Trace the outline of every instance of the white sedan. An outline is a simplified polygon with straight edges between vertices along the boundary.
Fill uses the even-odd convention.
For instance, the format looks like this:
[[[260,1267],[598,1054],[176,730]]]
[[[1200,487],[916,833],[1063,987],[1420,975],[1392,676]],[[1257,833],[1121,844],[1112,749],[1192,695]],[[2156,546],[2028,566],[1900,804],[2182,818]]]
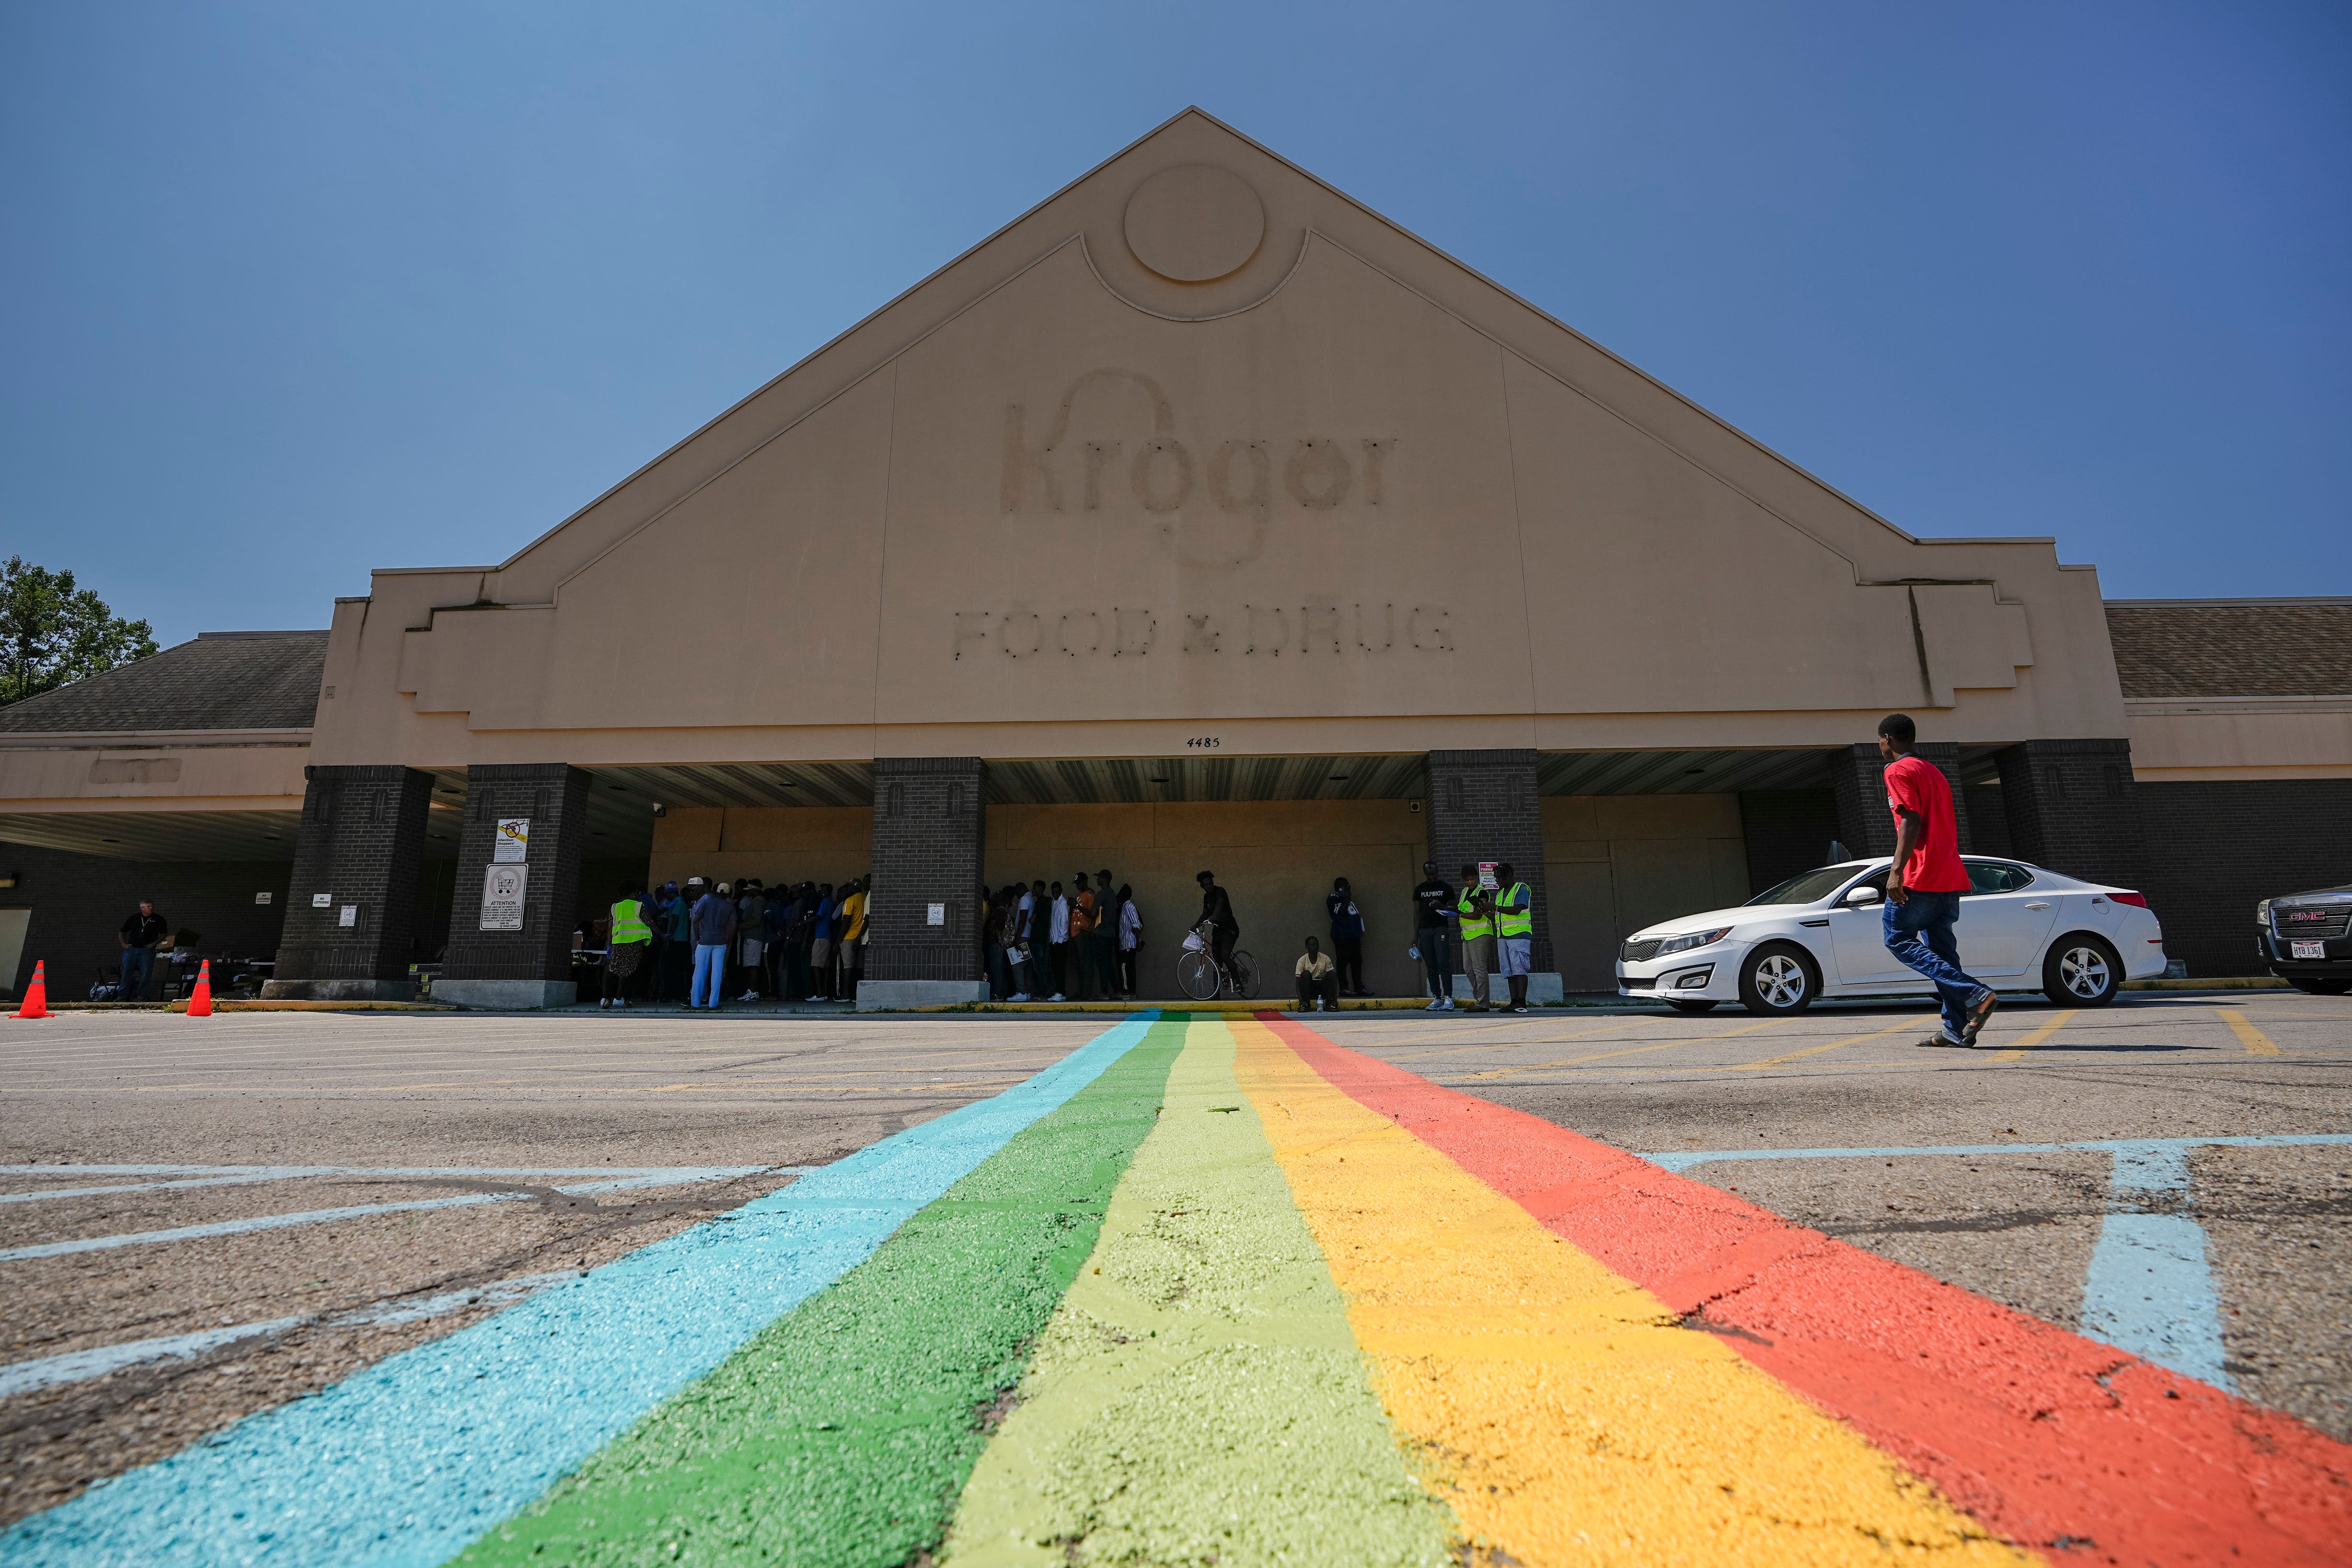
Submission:
[[[1931,991],[1927,982],[1887,951],[1882,926],[1889,858],[1828,866],[1791,879],[1738,907],[1683,917],[1647,927],[1622,942],[1616,970],[1621,996],[1663,1000],[1683,1012],[1702,1012],[1734,999],[1759,1016],[1792,1016],[1821,997],[1894,996]],[[1962,968],[1999,991],[2040,990],[2063,1005],[2096,1006],[2111,1003],[2123,981],[2161,975],[2168,967],[2159,924],[2142,895],[2011,860],[1965,856],[1972,887],[1963,895],[1955,931]]]

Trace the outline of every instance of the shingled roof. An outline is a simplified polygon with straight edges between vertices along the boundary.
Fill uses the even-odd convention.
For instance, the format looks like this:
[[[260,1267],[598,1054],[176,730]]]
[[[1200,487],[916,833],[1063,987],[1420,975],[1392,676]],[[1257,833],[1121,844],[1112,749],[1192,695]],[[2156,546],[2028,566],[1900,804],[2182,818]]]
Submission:
[[[103,732],[224,730],[309,730],[314,723],[329,635],[326,630],[208,633],[140,660],[0,709],[0,732]]]
[[[2135,698],[2335,696],[2352,694],[2352,598],[2263,601],[2116,601],[2105,605],[2124,697]]]

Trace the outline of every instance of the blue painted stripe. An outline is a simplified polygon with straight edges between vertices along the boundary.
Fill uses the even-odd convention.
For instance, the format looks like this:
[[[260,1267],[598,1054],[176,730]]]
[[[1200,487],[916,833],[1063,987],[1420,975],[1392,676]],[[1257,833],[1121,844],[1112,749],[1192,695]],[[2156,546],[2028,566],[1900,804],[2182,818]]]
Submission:
[[[423,1568],[441,1563],[516,1510],[660,1402],[714,1367],[761,1329],[862,1261],[904,1222],[1039,1118],[1057,1108],[1141,1039],[1157,1013],[1140,1013],[1015,1088],[877,1142],[781,1191],[625,1257],[450,1336],[392,1357],[312,1397],[244,1420],[212,1440],[103,1484],[0,1535],[0,1564],[363,1564]]]
[[[2206,1237],[2195,1218],[2184,1214],[2112,1213],[2106,1216],[2087,1271],[2082,1324],[2084,1335],[2226,1391],[2235,1391],[2225,1369],[2219,1302],[2207,1262]]]

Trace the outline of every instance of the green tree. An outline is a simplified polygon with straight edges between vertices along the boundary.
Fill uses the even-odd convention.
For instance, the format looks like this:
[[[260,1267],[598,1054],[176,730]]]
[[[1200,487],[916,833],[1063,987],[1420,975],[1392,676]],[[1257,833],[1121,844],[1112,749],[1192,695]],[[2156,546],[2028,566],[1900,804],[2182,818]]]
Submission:
[[[53,572],[12,555],[0,568],[0,707],[159,652],[147,620],[129,621],[118,616],[92,590],[78,590],[72,571]]]

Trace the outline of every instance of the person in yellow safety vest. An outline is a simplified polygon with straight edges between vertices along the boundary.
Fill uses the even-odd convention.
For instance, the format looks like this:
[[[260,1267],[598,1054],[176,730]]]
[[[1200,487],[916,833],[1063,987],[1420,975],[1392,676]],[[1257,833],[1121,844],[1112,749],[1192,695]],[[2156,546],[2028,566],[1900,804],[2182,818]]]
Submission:
[[[625,885],[617,889],[606,923],[606,952],[600,1009],[627,1008],[626,984],[649,952],[653,935],[643,894]]]
[[[1532,895],[1527,884],[1515,879],[1513,867],[1507,863],[1497,866],[1498,889],[1493,899],[1496,927],[1496,942],[1500,971],[1508,984],[1510,998],[1507,1012],[1526,1014],[1532,945]]]
[[[1491,1005],[1489,975],[1496,961],[1493,894],[1481,886],[1479,868],[1474,864],[1462,868],[1463,889],[1457,904],[1459,942],[1463,973],[1467,983],[1471,1013],[1484,1013]]]

